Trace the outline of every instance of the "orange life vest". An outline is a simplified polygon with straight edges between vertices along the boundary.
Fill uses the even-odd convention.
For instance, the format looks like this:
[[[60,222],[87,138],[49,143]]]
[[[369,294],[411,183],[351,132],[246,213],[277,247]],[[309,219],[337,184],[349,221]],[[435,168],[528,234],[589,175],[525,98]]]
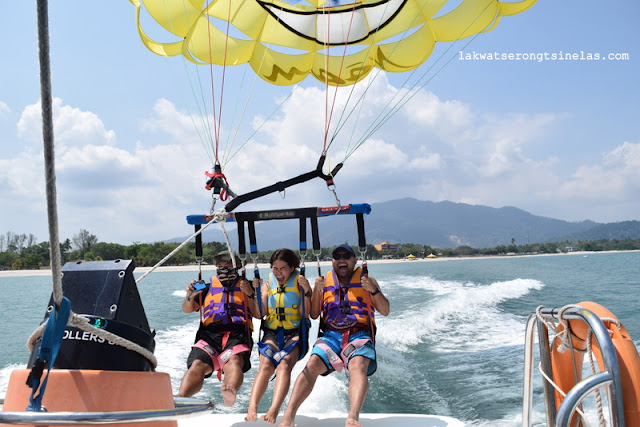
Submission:
[[[203,304],[203,315],[202,324],[206,326],[213,323],[232,324],[246,324],[249,318],[248,305],[248,297],[240,288],[240,277],[230,287],[225,287],[215,275],[211,279],[211,283]]]
[[[323,297],[323,323],[330,326],[343,327],[355,323],[353,322],[369,327],[375,325],[374,312],[374,308],[368,303],[369,299],[366,291],[362,288],[361,281],[362,268],[358,267],[354,271],[351,278],[346,286],[341,286],[334,270],[331,270],[325,277],[325,283]]]

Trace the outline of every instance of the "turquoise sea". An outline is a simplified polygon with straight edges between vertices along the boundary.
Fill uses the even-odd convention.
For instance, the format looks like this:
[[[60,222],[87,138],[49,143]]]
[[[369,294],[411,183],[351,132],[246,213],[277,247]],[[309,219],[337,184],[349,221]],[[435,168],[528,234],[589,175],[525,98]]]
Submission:
[[[391,303],[391,315],[377,319],[378,372],[371,378],[370,392],[364,407],[365,412],[430,413],[453,416],[472,426],[516,426],[521,421],[524,328],[527,317],[539,304],[553,308],[589,299],[602,304],[619,317],[638,346],[640,342],[640,318],[638,308],[640,293],[640,252],[624,252],[541,256],[437,261],[410,261],[369,265],[370,274],[377,278]],[[196,277],[196,272],[155,272],[138,284],[150,325],[156,329],[156,355],[159,360],[158,370],[170,373],[176,391],[185,368],[185,362],[198,322],[197,314],[183,314],[180,307],[186,283]],[[43,318],[51,291],[51,277],[35,277],[0,277],[0,396],[4,395],[11,370],[24,366],[29,356],[25,346],[26,339]],[[347,389],[344,374],[334,374],[320,380],[300,411],[342,413],[347,411]],[[245,412],[255,369],[247,374],[237,402],[230,412]],[[218,380],[209,378],[199,396],[221,401]],[[534,407],[536,424],[545,424],[539,382],[535,383],[537,401]],[[260,410],[265,412],[271,397],[271,387],[261,404]],[[294,369],[294,376],[301,371],[303,364],[299,363]],[[253,365],[257,367],[257,355],[253,351]],[[318,327],[314,321],[313,338]]]

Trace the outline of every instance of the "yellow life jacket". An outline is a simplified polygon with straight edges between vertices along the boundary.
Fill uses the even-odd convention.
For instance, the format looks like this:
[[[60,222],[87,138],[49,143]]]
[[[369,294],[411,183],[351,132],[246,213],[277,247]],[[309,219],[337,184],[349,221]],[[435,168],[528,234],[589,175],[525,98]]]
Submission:
[[[301,317],[301,295],[298,283],[298,278],[301,272],[296,268],[286,283],[281,286],[278,282],[274,275],[270,273],[269,280],[268,303],[268,309],[265,320],[265,327],[269,329],[275,329],[279,327],[286,329],[297,329],[300,323]]]

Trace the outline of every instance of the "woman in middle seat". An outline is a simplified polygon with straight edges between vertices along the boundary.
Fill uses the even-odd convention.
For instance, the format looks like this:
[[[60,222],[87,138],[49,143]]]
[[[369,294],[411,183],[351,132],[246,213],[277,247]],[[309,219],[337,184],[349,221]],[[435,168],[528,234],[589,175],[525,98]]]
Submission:
[[[270,261],[272,271],[267,282],[263,283],[258,279],[254,279],[254,287],[261,286],[261,294],[264,317],[262,329],[263,337],[258,344],[259,352],[259,368],[253,384],[246,421],[256,421],[258,405],[264,394],[271,376],[276,372],[276,380],[272,403],[267,413],[261,417],[267,423],[274,424],[281,406],[289,390],[291,371],[296,362],[304,356],[308,347],[308,342],[304,343],[300,341],[301,332],[305,327],[308,332],[308,317],[311,304],[312,291],[308,280],[299,273],[300,259],[294,252],[288,249],[278,249],[272,255]]]

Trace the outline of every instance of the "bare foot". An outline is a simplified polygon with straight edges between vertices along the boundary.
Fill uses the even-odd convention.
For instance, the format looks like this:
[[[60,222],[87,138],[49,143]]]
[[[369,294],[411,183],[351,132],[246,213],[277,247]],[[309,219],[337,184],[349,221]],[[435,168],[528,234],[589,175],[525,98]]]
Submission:
[[[221,385],[221,390],[223,397],[224,405],[228,407],[232,406],[234,403],[236,399],[236,390],[232,387],[228,385],[224,384]]]
[[[271,409],[269,409],[269,411],[261,417],[266,423],[271,424],[275,424],[277,417],[277,413],[278,411]]]
[[[295,427],[293,420],[288,421],[290,420],[283,419],[278,426],[279,427]]]
[[[253,412],[249,412],[245,418],[245,421],[254,422],[257,420],[257,413]]]
[[[362,427],[361,422],[360,424],[358,420],[351,419],[347,419],[345,425],[345,427]]]

